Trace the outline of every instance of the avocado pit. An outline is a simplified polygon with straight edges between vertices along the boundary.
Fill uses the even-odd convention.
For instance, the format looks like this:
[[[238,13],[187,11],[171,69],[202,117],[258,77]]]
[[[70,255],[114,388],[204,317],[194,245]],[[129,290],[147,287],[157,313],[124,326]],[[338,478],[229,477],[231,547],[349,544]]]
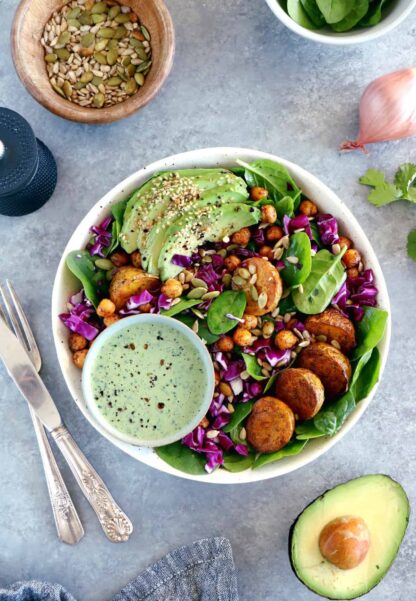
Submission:
[[[370,543],[370,534],[366,524],[363,518],[347,515],[336,518],[325,525],[320,534],[319,539],[319,548],[322,555],[325,559],[340,569],[347,570],[357,567],[365,558],[369,549]]]

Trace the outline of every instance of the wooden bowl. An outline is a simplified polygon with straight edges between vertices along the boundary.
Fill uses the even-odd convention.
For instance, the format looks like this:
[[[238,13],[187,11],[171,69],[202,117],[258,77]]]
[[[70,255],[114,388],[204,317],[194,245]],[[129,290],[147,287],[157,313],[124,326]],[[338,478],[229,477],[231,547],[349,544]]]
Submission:
[[[44,27],[54,11],[60,8],[66,3],[62,0],[21,0],[14,18],[11,35],[12,56],[18,75],[29,92],[37,101],[53,113],[70,120],[92,124],[107,123],[127,117],[151,101],[161,88],[172,67],[174,52],[174,30],[171,16],[163,0],[118,0],[120,4],[128,5],[136,12],[141,21],[150,32],[152,49],[152,66],[143,85],[135,94],[119,104],[110,107],[94,108],[82,107],[59,96],[51,87],[46,70],[44,58],[44,50],[40,42]]]

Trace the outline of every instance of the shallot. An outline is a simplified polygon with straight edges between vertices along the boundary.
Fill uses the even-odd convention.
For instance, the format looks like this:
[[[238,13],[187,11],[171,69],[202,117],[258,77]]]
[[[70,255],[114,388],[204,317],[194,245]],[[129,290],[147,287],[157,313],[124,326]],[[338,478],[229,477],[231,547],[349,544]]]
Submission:
[[[358,136],[355,141],[346,141],[340,146],[340,150],[349,150],[360,149],[367,154],[366,144],[395,140],[415,135],[416,131],[416,68],[407,68],[379,77],[367,86],[361,98],[360,105],[360,126]]]

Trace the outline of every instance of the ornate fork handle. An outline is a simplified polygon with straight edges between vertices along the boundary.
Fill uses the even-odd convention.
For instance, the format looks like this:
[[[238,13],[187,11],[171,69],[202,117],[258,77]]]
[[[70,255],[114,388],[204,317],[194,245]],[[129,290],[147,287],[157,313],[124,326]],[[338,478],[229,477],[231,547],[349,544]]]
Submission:
[[[68,464],[85,496],[96,513],[103,529],[107,537],[113,542],[123,542],[127,541],[133,529],[132,523],[129,519],[115,502],[102,480],[81,451],[69,432],[63,424],[56,429],[51,431],[51,433]]]
[[[68,544],[75,544],[84,536],[84,530],[72,500],[69,494],[54,456],[44,429],[42,424],[31,407],[29,406],[30,411],[38,443],[50,498],[54,518],[59,539]]]

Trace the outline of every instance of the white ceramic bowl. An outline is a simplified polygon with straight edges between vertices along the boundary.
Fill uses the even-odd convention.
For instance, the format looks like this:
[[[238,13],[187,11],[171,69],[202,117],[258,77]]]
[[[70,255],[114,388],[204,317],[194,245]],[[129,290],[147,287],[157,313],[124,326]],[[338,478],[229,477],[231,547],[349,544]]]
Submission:
[[[206,346],[198,335],[190,328],[178,320],[158,314],[139,314],[122,319],[100,333],[88,353],[82,372],[82,390],[87,407],[93,418],[97,422],[106,430],[108,435],[125,443],[150,447],[157,447],[172,443],[181,439],[187,434],[195,429],[206,414],[211,404],[215,388],[215,380],[214,369],[211,357]],[[126,328],[145,323],[159,324],[161,328],[169,328],[175,330],[184,336],[191,343],[193,350],[199,357],[207,376],[207,380],[200,408],[198,412],[193,419],[180,429],[163,438],[154,440],[150,443],[120,432],[109,423],[98,409],[95,401],[91,384],[91,372],[98,354],[106,342],[114,335]]]
[[[342,33],[338,33],[331,30],[310,30],[296,23],[287,13],[282,6],[279,0],[265,0],[272,11],[280,21],[290,29],[302,37],[318,42],[336,45],[351,45],[370,41],[379,37],[387,33],[400,24],[409,15],[416,5],[416,0],[396,0],[387,6],[385,12],[385,16],[377,25],[367,28],[358,28],[348,32]]]
[[[210,483],[239,483],[252,482],[282,475],[306,465],[327,451],[354,426],[367,408],[376,391],[376,386],[367,398],[361,401],[338,433],[334,437],[313,439],[299,455],[287,458],[255,470],[249,470],[239,473],[231,473],[221,469],[205,476],[196,476],[183,473],[171,467],[160,459],[152,449],[127,444],[110,435],[88,410],[82,393],[81,371],[74,366],[68,346],[68,331],[57,316],[65,310],[67,299],[81,287],[66,267],[65,258],[70,251],[85,248],[90,236],[89,231],[90,226],[100,222],[108,213],[111,205],[127,197],[157,171],[198,167],[234,167],[237,157],[249,162],[260,159],[270,159],[285,165],[306,195],[317,200],[321,211],[334,214],[340,225],[341,232],[351,238],[364,257],[365,264],[373,269],[379,291],[378,304],[390,313],[389,297],[381,268],[372,247],[358,222],[343,201],[317,178],[297,165],[279,157],[259,151],[239,148],[211,148],[186,152],[157,161],[133,174],[117,185],[94,205],[78,226],[68,242],[59,265],[54,283],[52,299],[52,320],[53,334],[61,370],[73,398],[79,408],[92,425],[107,439],[133,457],[156,469],[185,478]],[[391,328],[389,319],[384,337],[379,346],[381,357],[381,377],[387,359]]]

